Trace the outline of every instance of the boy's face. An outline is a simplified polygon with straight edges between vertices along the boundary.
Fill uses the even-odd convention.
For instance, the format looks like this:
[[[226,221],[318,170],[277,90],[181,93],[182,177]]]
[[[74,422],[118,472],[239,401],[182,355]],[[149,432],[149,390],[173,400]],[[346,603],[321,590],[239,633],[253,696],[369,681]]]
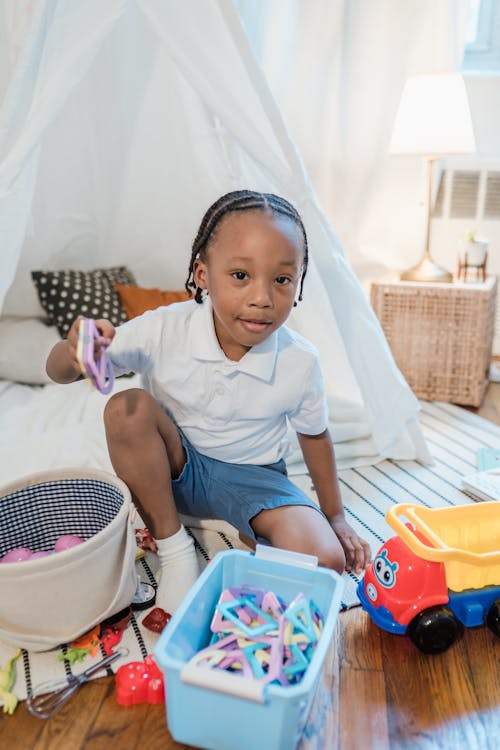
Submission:
[[[232,212],[222,220],[213,239],[208,245],[206,261],[196,260],[194,270],[194,281],[200,288],[208,290],[214,311],[214,324],[219,343],[227,357],[235,361],[240,360],[249,349],[264,340],[285,322],[293,305],[301,274],[304,255],[303,240],[299,229],[292,220],[261,211]]]

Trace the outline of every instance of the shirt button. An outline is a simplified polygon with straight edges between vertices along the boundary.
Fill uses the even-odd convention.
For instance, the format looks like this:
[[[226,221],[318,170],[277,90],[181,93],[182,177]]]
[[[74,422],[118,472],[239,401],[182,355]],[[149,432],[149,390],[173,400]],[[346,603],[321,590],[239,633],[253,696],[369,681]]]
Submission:
[[[223,395],[224,393],[224,388],[221,386],[217,386],[216,391],[217,395]]]

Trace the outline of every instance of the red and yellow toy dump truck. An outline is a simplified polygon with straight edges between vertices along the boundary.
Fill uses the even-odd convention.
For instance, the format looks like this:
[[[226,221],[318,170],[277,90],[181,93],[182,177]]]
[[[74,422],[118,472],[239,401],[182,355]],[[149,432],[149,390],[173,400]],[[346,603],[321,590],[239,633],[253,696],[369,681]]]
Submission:
[[[453,507],[435,509],[409,504],[399,504],[391,507],[386,514],[386,521],[398,533],[381,547],[358,586],[357,592],[363,607],[378,626],[389,632],[408,635],[414,644],[424,653],[439,653],[445,651],[463,633],[463,626],[470,627],[486,624],[500,638],[500,502],[482,502]]]

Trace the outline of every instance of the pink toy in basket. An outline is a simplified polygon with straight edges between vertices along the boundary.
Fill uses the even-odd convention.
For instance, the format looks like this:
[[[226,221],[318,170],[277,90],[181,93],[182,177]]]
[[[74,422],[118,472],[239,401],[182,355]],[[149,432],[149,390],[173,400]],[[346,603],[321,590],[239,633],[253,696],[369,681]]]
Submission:
[[[101,349],[100,354],[96,362],[95,355],[95,346],[96,342],[100,342],[102,337],[93,320],[85,318],[80,321],[79,332],[79,338],[77,348],[77,357],[83,373],[97,390],[103,394],[108,394],[112,389],[114,382],[114,374],[111,363],[106,355],[104,349]]]

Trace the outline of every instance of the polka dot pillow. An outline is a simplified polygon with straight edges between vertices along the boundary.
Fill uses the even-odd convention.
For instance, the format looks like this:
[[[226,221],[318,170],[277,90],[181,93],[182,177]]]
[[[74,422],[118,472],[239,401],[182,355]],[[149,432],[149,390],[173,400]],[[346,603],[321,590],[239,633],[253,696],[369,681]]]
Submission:
[[[128,320],[126,312],[114,287],[114,283],[135,285],[136,281],[130,270],[122,266],[88,271],[71,270],[49,271],[32,271],[31,275],[41,303],[49,319],[49,323],[56,326],[61,336],[65,338],[74,320],[80,315],[96,319],[105,318],[109,320],[116,326]]]

